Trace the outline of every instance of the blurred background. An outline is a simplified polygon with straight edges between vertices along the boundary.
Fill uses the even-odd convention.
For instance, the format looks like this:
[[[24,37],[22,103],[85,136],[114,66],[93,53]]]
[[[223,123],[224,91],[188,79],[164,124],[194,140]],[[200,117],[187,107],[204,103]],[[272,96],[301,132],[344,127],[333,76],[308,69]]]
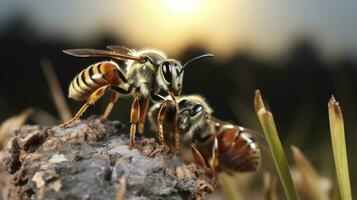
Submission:
[[[202,94],[215,110],[216,117],[262,132],[252,106],[255,89],[260,89],[274,115],[285,150],[290,154],[290,145],[299,146],[320,173],[334,181],[334,167],[330,139],[327,109],[327,103],[332,94],[340,101],[344,114],[352,187],[357,184],[357,161],[351,154],[357,150],[356,139],[357,123],[356,85],[357,77],[357,22],[356,1],[304,0],[297,1],[275,0],[219,0],[105,0],[101,1],[89,0],[84,1],[76,0],[49,1],[33,0],[0,0],[0,63],[2,71],[0,81],[0,121],[31,107],[38,109],[46,119],[47,124],[57,124],[59,119],[50,91],[40,64],[43,59],[48,59],[53,66],[65,95],[70,81],[83,69],[91,64],[103,60],[99,58],[76,58],[63,54],[60,50],[72,48],[104,48],[109,44],[120,44],[136,49],[149,47],[160,49],[172,57],[184,62],[193,57],[205,53],[214,53],[217,57],[196,62],[185,72],[183,94]],[[110,118],[127,123],[129,119],[129,111],[130,99],[119,100]],[[103,97],[95,106],[89,109],[85,116],[102,113],[108,100]],[[72,113],[76,112],[84,102],[76,102],[67,98]],[[269,171],[274,174],[274,166],[266,163],[260,171]],[[258,176],[256,183],[257,190],[261,189],[262,178]]]

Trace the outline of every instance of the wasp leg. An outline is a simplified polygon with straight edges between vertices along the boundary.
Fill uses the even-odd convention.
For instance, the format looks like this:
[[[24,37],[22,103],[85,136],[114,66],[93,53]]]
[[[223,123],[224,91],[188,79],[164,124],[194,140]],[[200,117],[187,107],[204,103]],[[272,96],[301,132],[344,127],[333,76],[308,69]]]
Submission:
[[[174,154],[179,153],[180,149],[180,135],[177,127],[175,127],[175,151],[173,152]]]
[[[216,168],[212,168],[212,178],[211,185],[215,188],[217,185],[218,176],[218,172],[217,172]]]
[[[128,94],[132,91],[132,87],[130,87],[127,89],[122,88],[117,86],[111,85],[113,86],[110,86],[112,90],[113,90],[121,94]]]
[[[173,153],[175,153],[173,154],[179,153],[180,149],[180,136],[177,126],[175,129],[175,149]],[[171,97],[175,105],[176,113],[179,113],[179,109],[175,95],[173,93],[169,92],[169,94]]]
[[[115,103],[117,102],[119,95],[118,93],[114,92],[113,91],[111,97],[110,101],[107,106],[103,115],[104,118],[108,118],[108,117],[111,112],[113,108]]]
[[[102,86],[96,90],[88,97],[87,101],[80,109],[75,115],[73,118],[64,123],[60,125],[61,128],[65,128],[66,127],[70,124],[74,122],[75,120],[79,119],[82,115],[87,109],[90,105],[94,104],[98,99],[102,97],[105,91],[105,89],[109,86]]]
[[[157,118],[158,124],[158,128],[159,140],[160,144],[164,146],[165,148],[169,149],[168,145],[166,144],[164,140],[163,126],[164,118],[165,120],[167,106],[166,105],[166,101],[163,101],[158,114]]]
[[[151,99],[154,101],[159,101],[161,102],[161,106],[159,110],[159,112],[157,118],[158,124],[158,128],[159,140],[160,144],[164,145],[164,149],[165,147],[168,151],[169,148],[167,144],[166,145],[164,141],[163,128],[163,122],[165,118],[166,110],[166,99],[162,96],[158,94],[152,93],[151,94]]]
[[[207,173],[212,175],[211,185],[215,187],[217,183],[217,169],[218,161],[215,156],[213,157],[214,161],[214,162],[212,167],[208,167],[205,160],[202,155],[194,145],[192,143],[191,148],[191,150],[195,160],[197,164],[203,167],[206,172]]]
[[[162,152],[167,153],[168,153],[169,149],[167,145],[165,146],[166,145],[161,145],[157,147],[149,154],[149,157],[152,157],[158,154],[159,153],[164,153]]]
[[[206,162],[203,157],[202,155],[192,143],[191,145],[191,150],[195,160],[197,164],[201,166],[208,172],[210,172],[211,171],[209,167],[207,166]]]
[[[140,112],[139,97],[137,96],[135,96],[134,100],[131,107],[130,122],[131,126],[130,127],[130,145],[133,146],[134,146],[135,142],[135,136],[137,123],[139,120]]]
[[[151,97],[145,97],[143,100],[143,101],[140,107],[140,117],[138,127],[138,133],[143,134],[144,130],[144,125],[147,113],[149,102],[149,98]]]
[[[205,191],[210,193],[214,191],[214,187],[216,186],[213,186],[209,183],[206,182],[202,180],[197,180],[199,181],[195,184],[198,185],[198,190],[201,191]]]

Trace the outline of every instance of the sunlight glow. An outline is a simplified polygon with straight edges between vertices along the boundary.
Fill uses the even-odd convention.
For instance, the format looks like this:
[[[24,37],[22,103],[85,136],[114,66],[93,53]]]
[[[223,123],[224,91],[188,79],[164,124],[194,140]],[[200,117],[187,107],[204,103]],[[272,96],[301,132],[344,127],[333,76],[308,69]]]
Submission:
[[[183,14],[189,12],[193,10],[199,5],[200,1],[201,0],[164,0],[167,7],[171,10],[176,13]]]
[[[251,23],[251,20],[247,21],[247,13],[256,15],[243,4],[240,4],[241,0],[204,0],[136,0],[138,1],[127,0],[126,6],[117,6],[118,10],[109,13],[118,13],[113,15],[111,19],[127,19],[117,21],[109,20],[110,24],[114,23],[116,26],[110,25],[116,34],[124,36],[129,46],[148,47],[153,47],[164,50],[168,55],[175,56],[184,50],[191,47],[200,47],[205,48],[208,52],[216,54],[219,57],[228,56],[235,52],[243,43],[249,41],[250,34],[245,36],[243,31],[248,29],[252,31],[257,27],[255,23]],[[236,12],[238,6],[241,11]],[[257,26],[261,29],[263,27]]]

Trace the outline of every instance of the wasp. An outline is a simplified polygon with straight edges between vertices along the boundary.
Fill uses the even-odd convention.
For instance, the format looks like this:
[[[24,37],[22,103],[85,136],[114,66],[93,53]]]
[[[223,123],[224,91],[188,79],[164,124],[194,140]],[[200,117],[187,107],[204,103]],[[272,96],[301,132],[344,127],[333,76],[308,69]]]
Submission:
[[[134,50],[123,46],[115,45],[108,45],[108,50],[88,49],[74,49],[64,50],[63,52],[70,55],[80,57],[104,57],[116,60],[124,61],[124,66],[119,66],[115,61],[104,61],[93,64],[87,67],[76,76],[70,84],[69,89],[69,97],[75,100],[86,100],[86,102],[79,110],[72,119],[60,125],[60,127],[66,127],[80,117],[86,111],[89,106],[93,104],[104,95],[108,89],[111,93],[111,97],[103,115],[106,119],[108,117],[119,97],[126,96],[133,96],[134,98],[131,106],[130,121],[130,143],[132,147],[135,142],[135,136],[137,124],[139,133],[143,133],[144,129],[144,124],[149,102],[150,100],[162,102],[164,108],[166,99],[158,93],[163,90],[174,98],[181,93],[184,71],[188,64],[200,58],[214,56],[211,54],[205,54],[194,58],[190,60],[183,65],[178,61],[167,57],[163,52],[153,49]]]
[[[169,141],[178,139],[172,137],[176,131],[181,135],[191,139],[191,150],[195,161],[213,175],[213,182],[215,183],[217,172],[221,171],[232,172],[247,172],[256,171],[259,167],[261,159],[261,153],[258,144],[255,140],[256,133],[248,129],[217,119],[212,116],[213,111],[204,98],[197,95],[190,95],[177,97],[178,110],[175,109],[175,105],[172,99],[168,100],[164,118],[158,118],[154,117],[159,111],[160,105],[155,104],[150,108],[149,115],[150,122],[154,128],[158,129],[158,124],[164,123],[165,135]],[[159,139],[162,143],[163,138]],[[175,144],[179,144],[176,140]]]

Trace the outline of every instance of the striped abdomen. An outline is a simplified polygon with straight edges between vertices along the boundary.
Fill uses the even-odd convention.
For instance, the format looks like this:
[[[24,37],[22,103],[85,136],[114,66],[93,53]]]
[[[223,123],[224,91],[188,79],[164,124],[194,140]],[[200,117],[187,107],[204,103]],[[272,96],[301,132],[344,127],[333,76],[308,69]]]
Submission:
[[[250,132],[246,129],[242,127],[231,126],[221,129],[220,133],[217,134],[219,167],[220,168],[243,172],[255,171],[259,168],[261,157],[260,150],[254,138]]]
[[[104,61],[92,65],[88,67],[82,71],[74,78],[70,84],[69,89],[69,97],[78,100],[84,100],[88,98],[94,91],[101,87],[105,85],[117,85],[121,82],[126,80],[119,68],[117,64],[111,61]],[[120,73],[121,77],[118,76]]]

